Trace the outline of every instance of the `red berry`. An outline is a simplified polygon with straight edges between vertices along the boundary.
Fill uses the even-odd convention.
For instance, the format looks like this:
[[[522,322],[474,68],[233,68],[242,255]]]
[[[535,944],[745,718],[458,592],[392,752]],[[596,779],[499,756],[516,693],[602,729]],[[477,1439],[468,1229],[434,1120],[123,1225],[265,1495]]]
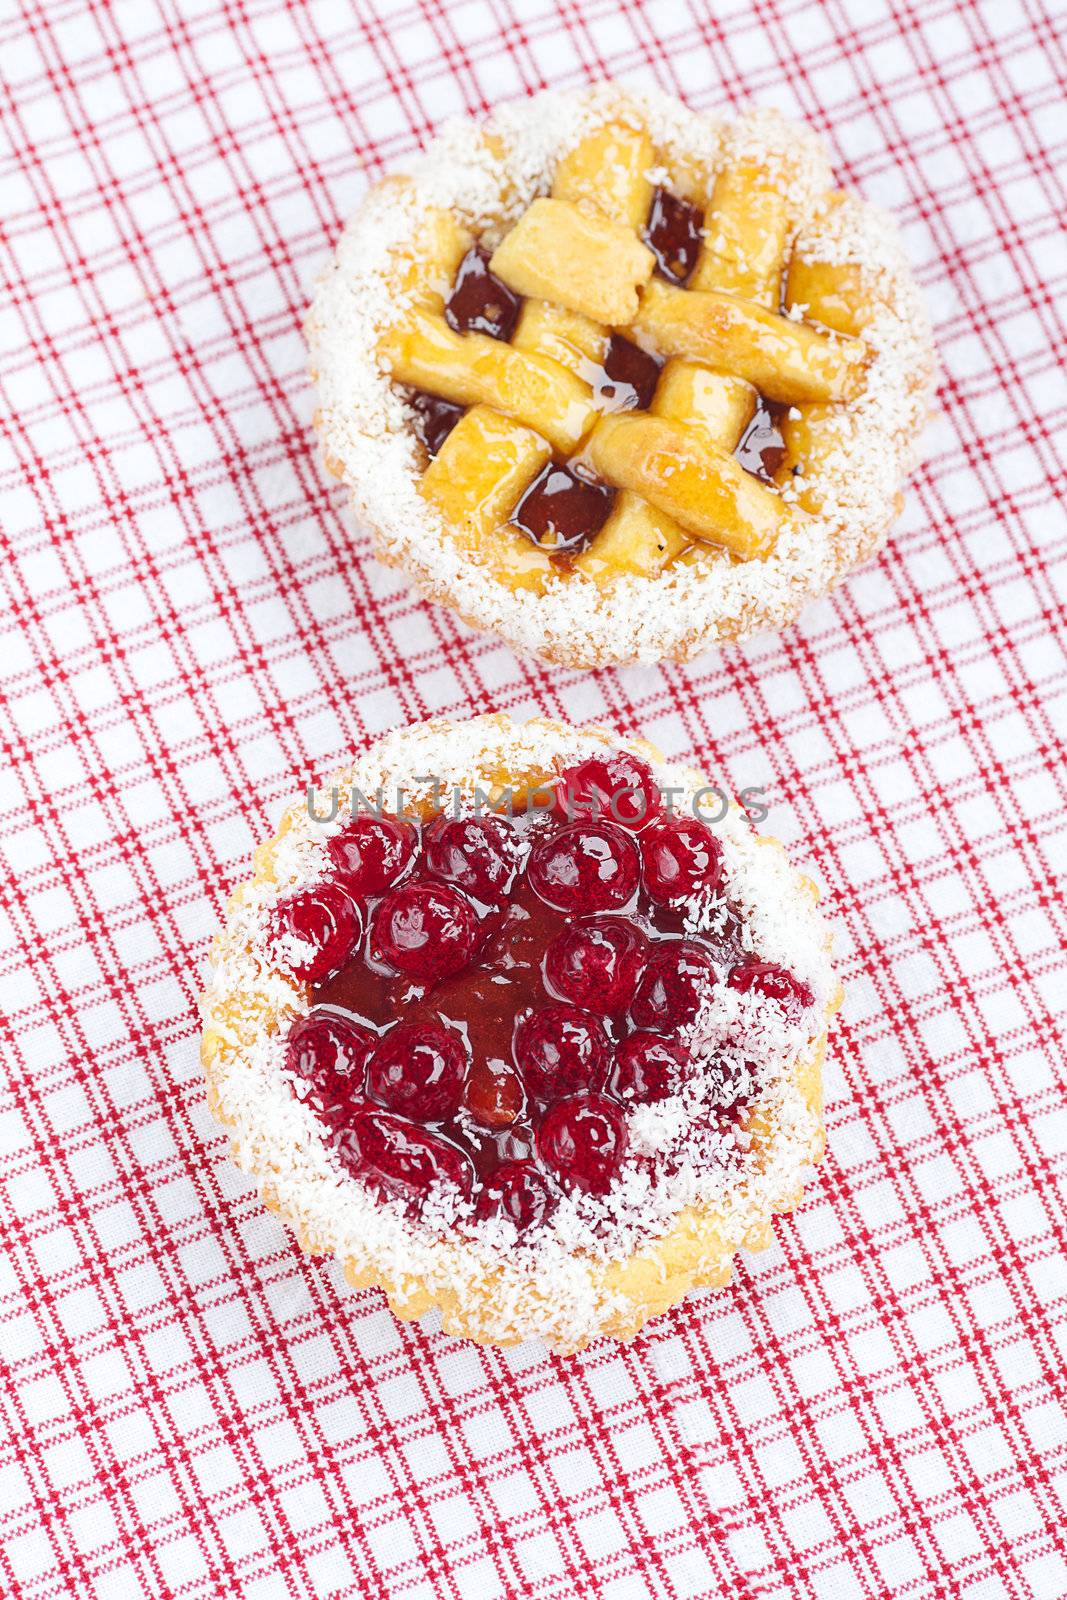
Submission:
[[[436,876],[453,883],[484,904],[490,904],[505,893],[517,863],[516,835],[513,828],[500,817],[489,816],[477,818],[438,818],[427,832],[424,849],[425,866]]]
[[[372,946],[374,955],[405,974],[422,982],[428,982],[461,971],[473,957],[477,941],[477,919],[471,904],[456,890],[428,883],[412,883],[393,890],[380,902],[374,921]]]
[[[367,1074],[368,1093],[392,1110],[422,1122],[442,1121],[458,1109],[467,1063],[467,1054],[462,1038],[455,1030],[430,1022],[414,1022],[393,1027],[374,1051]]]
[[[335,1077],[351,1081],[353,1090],[362,1089],[364,1069],[375,1043],[372,1035],[342,1012],[329,1007],[318,1007],[293,1024],[286,1039],[286,1066],[295,1075],[309,1082],[319,1083]]]
[[[466,1108],[478,1123],[487,1128],[505,1128],[514,1124],[524,1110],[525,1098],[522,1082],[514,1068],[503,1060],[482,1058],[476,1061],[468,1075],[463,1097]]]
[[[358,815],[338,834],[328,840],[327,848],[341,881],[354,896],[365,898],[380,894],[393,885],[408,871],[418,853],[419,834],[412,825],[389,818]]]
[[[639,882],[639,857],[634,839],[617,825],[610,823],[579,823],[562,829],[539,843],[532,852],[528,868],[529,879],[537,893],[547,904],[565,912],[588,913],[621,909],[632,899]]]
[[[326,882],[280,903],[275,912],[277,932],[286,937],[286,946],[290,940],[300,941],[297,949],[283,949],[279,953],[297,979],[311,983],[320,982],[341,968],[351,956],[361,937],[362,923],[359,909],[346,890],[339,883]]]
[[[542,1224],[554,1208],[554,1198],[544,1177],[532,1162],[524,1160],[503,1161],[483,1183],[474,1214],[479,1219],[502,1217],[511,1221],[520,1233]]]
[[[567,1187],[594,1194],[605,1194],[619,1170],[627,1142],[625,1118],[621,1107],[603,1094],[586,1094],[559,1101],[548,1110],[537,1132],[537,1147],[540,1158]]]
[[[375,1045],[374,1037],[342,1012],[325,1007],[315,1009],[294,1024],[286,1040],[286,1068],[306,1086],[302,1096],[332,1126],[343,1122],[348,1114],[362,1103],[366,1064]]]
[[[637,1028],[670,1033],[691,1023],[697,1015],[702,998],[717,977],[714,964],[704,951],[684,941],[677,940],[660,949],[648,962],[630,1010],[631,1019]]]
[[[639,830],[659,814],[661,807],[660,791],[650,769],[645,762],[626,751],[612,751],[602,756],[590,757],[564,772],[559,780],[557,807],[571,822],[580,818],[612,820],[629,829]]]
[[[550,947],[545,958],[545,973],[551,987],[566,1000],[600,1014],[607,1015],[627,1010],[646,958],[646,944],[641,934],[628,922],[615,918],[600,918],[566,927]]]
[[[722,847],[709,825],[696,818],[672,818],[653,823],[642,836],[641,845],[645,886],[650,898],[661,903],[687,898],[700,891],[717,889],[722,877]]]
[[[466,1154],[443,1138],[384,1110],[366,1109],[357,1113],[339,1138],[338,1155],[347,1170],[385,1198],[398,1198],[416,1210],[435,1184],[453,1188],[469,1198],[473,1185],[473,1168]]]
[[[550,1005],[532,1013],[523,1020],[516,1031],[514,1046],[515,1059],[527,1088],[532,1094],[545,1098],[553,1098],[590,1087],[603,1081],[610,1051],[609,1041],[600,1023],[593,1016],[566,1005]]]
[[[677,1043],[650,1033],[634,1033],[619,1045],[612,1080],[613,1091],[622,1100],[645,1104],[661,1101],[678,1092],[684,1080],[687,1066],[687,1055]]]
[[[717,1051],[700,1052],[696,1065],[701,1077],[707,1083],[709,1104],[718,1109],[719,1115],[726,1111],[736,1117],[759,1088],[761,1077],[759,1066],[745,1055],[744,1044],[728,1037]]]
[[[786,969],[776,964],[754,960],[748,960],[734,967],[727,976],[727,987],[742,993],[754,992],[779,1003],[787,1014],[794,1018],[814,1003],[814,996],[809,986]]]

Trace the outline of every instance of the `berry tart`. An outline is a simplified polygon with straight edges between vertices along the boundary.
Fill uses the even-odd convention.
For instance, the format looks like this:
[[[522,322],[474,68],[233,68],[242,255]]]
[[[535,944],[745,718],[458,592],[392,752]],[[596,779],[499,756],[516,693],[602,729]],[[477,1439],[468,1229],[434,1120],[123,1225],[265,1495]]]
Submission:
[[[604,86],[574,95],[541,95],[499,108],[485,123],[449,126],[406,175],[373,186],[349,223],[315,295],[306,326],[326,468],[344,482],[383,559],[404,568],[427,594],[520,649],[575,666],[688,658],[711,644],[783,625],[877,548],[897,510],[929,406],[934,354],[923,306],[889,217],[834,186],[823,146],[808,130],[758,110],[729,125],[692,114],[676,101]]]
[[[602,1335],[626,1338],[694,1287],[725,1284],[736,1249],[766,1246],[773,1217],[798,1205],[805,1176],[822,1155],[821,1068],[829,1019],[840,998],[815,890],[735,807],[713,824],[702,809],[710,793],[699,774],[666,765],[647,745],[539,719],[524,725],[490,716],[410,727],[381,739],[332,784],[286,814],[279,834],[257,852],[255,877],[233,896],[205,998],[202,1054],[213,1112],[231,1132],[235,1158],[310,1253],[336,1255],[352,1286],[380,1286],[403,1319],[439,1307],[446,1332],[501,1346],[534,1336],[569,1352]]]

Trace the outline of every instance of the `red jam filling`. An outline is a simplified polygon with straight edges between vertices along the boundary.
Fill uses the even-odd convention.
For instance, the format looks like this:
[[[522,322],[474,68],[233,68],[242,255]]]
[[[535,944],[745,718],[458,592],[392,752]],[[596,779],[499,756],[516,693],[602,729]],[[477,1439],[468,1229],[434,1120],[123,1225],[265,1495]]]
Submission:
[[[549,462],[531,483],[511,514],[510,522],[552,555],[564,571],[600,530],[614,505],[615,489],[568,463]],[[490,254],[476,244],[463,256],[443,312],[448,325],[458,333],[476,332],[507,342],[512,338],[523,301],[489,270]],[[695,266],[702,245],[704,214],[700,208],[659,186],[654,192],[643,237],[655,257],[659,274],[673,284],[685,286]],[[602,362],[583,372],[604,412],[650,409],[663,363],[617,332],[609,338]],[[734,453],[742,468],[771,486],[786,454],[778,423],[781,408],[770,406],[761,396],[756,413]],[[431,459],[436,456],[465,408],[419,390],[411,396],[414,430]]]
[[[652,355],[618,334],[613,334],[608,343],[601,366],[594,378],[594,392],[603,409],[610,412],[629,410],[647,410],[652,402],[661,371],[661,363]]]
[[[614,500],[614,490],[594,477],[571,467],[549,462],[526,489],[509,520],[535,543],[554,551],[568,551],[580,548],[600,529],[607,518]]]
[[[677,1093],[692,1069],[682,1037],[709,986],[722,983],[775,1000],[791,1015],[812,1001],[806,985],[781,968],[742,956],[741,922],[731,909],[716,932],[695,936],[684,931],[686,898],[721,885],[722,849],[710,827],[694,818],[666,814],[649,768],[629,753],[613,752],[578,763],[559,777],[553,806],[514,816],[438,817],[422,828],[408,821],[360,814],[328,842],[335,877],[278,905],[276,933],[300,938],[294,973],[313,987],[313,1009],[289,1031],[286,1060],[299,1092],[317,1113],[345,1169],[379,1196],[398,1200],[417,1215],[431,1189],[442,1185],[473,1202],[476,1218],[507,1217],[522,1234],[546,1221],[563,1192],[603,1196],[617,1176],[627,1151],[627,1110]],[[701,1063],[730,1086],[730,1053],[721,1062]]]
[[[449,326],[458,333],[476,332],[507,342],[512,338],[522,300],[489,270],[490,253],[475,245],[466,254],[460,263],[450,296],[445,306],[445,318]]]
[[[752,420],[737,446],[734,455],[744,469],[771,487],[775,484],[777,474],[785,458],[786,450],[780,424],[783,408],[769,403],[761,397]]]
[[[422,442],[429,457],[433,458],[438,454],[445,440],[465,412],[463,407],[422,391],[417,391],[411,401],[414,411],[414,427],[416,435]]]
[[[672,283],[684,285],[696,264],[701,246],[704,215],[701,209],[659,186],[654,193],[644,233],[645,242],[654,254],[660,273]]]

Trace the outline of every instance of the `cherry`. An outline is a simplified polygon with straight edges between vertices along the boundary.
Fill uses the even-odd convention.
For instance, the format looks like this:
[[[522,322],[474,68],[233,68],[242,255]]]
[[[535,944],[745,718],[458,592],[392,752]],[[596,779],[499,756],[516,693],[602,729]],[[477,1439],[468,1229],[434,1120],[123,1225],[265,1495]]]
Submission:
[[[423,849],[426,868],[436,876],[451,882],[484,904],[489,904],[503,896],[514,873],[517,861],[516,837],[513,829],[500,817],[488,816],[477,818],[438,818],[428,831]]]
[[[702,997],[715,980],[716,972],[710,957],[698,947],[681,940],[674,940],[652,957],[646,967],[630,1010],[631,1019],[638,1028],[671,1033],[693,1022],[698,1013]]]
[[[759,1083],[760,1075],[758,1066],[744,1055],[744,1042],[727,1038],[717,1051],[700,1052],[696,1065],[701,1077],[708,1084],[710,1104],[718,1108],[718,1115],[726,1114],[733,1120],[742,1112]]]
[[[627,1010],[646,958],[646,942],[632,924],[617,918],[599,918],[566,927],[549,948],[545,960],[545,974],[552,989],[564,999],[599,1014],[608,1015]]]
[[[653,823],[642,836],[641,846],[645,887],[650,897],[661,904],[686,898],[702,890],[715,891],[722,877],[722,846],[707,823],[697,818],[670,818]]]
[[[732,968],[727,978],[727,987],[742,993],[753,992],[779,1003],[788,1016],[796,1019],[803,1010],[814,1003],[814,996],[809,986],[786,969],[776,964],[750,959]]]
[[[427,883],[411,883],[392,890],[379,904],[373,926],[372,950],[375,956],[417,981],[429,982],[463,970],[473,956],[477,940],[477,919],[471,903],[455,889]]]
[[[564,768],[548,792],[549,808],[532,817],[439,815],[423,826],[402,817],[359,815],[326,843],[335,878],[277,907],[278,960],[290,958],[312,985],[317,1008],[294,1025],[283,1046],[294,1092],[321,1118],[324,1138],[350,1172],[377,1195],[394,1198],[417,1214],[436,1185],[471,1200],[478,1218],[507,1218],[520,1234],[544,1224],[565,1188],[594,1195],[606,1192],[627,1158],[627,1113],[678,1094],[694,1076],[709,1093],[709,1128],[743,1118],[759,1083],[742,1036],[737,1042],[688,1037],[714,984],[724,981],[797,1012],[812,1002],[809,987],[785,970],[745,953],[741,913],[721,895],[713,904],[717,928],[697,937],[683,932],[689,898],[722,883],[722,851],[705,820],[666,814],[650,765],[630,751],[600,750]],[[670,1156],[635,1156],[659,1177]]]
[[[601,1024],[593,1017],[571,1006],[551,1005],[529,1014],[517,1027],[514,1044],[515,1059],[528,1091],[543,1098],[555,1098],[602,1082],[607,1067],[610,1045]]]
[[[421,1121],[440,1121],[454,1114],[459,1105],[467,1062],[466,1050],[462,1039],[455,1030],[429,1022],[413,1022],[394,1026],[377,1047],[370,1062],[367,1079],[369,1093],[389,1109]]]
[[[288,1070],[307,1085],[306,1099],[331,1125],[343,1122],[349,1112],[361,1104],[367,1062],[374,1048],[375,1041],[372,1035],[341,1012],[324,1007],[315,1009],[292,1025],[286,1041],[285,1063]]]
[[[387,1111],[366,1108],[355,1115],[338,1140],[338,1155],[347,1170],[386,1198],[397,1198],[416,1210],[436,1183],[453,1188],[469,1198],[473,1187],[473,1168],[467,1156],[447,1140]]]
[[[519,1232],[541,1225],[554,1208],[555,1200],[544,1177],[533,1163],[527,1160],[503,1161],[483,1183],[475,1208],[475,1217],[482,1220],[500,1217],[510,1220]]]
[[[473,1118],[484,1127],[505,1128],[515,1123],[521,1114],[525,1103],[525,1095],[522,1082],[514,1068],[509,1064],[497,1059],[482,1059],[476,1063],[469,1073],[464,1094],[464,1103]]]
[[[297,980],[313,983],[321,981],[345,964],[361,938],[362,922],[359,909],[344,887],[330,880],[278,904],[275,913],[276,931],[300,942],[305,948],[288,957],[287,964]]]
[[[362,1088],[364,1071],[375,1042],[372,1035],[343,1013],[328,1007],[319,1007],[297,1020],[290,1029],[286,1041],[286,1067],[295,1075],[309,1082],[320,1083],[332,1078],[350,1079],[353,1090]]]
[[[328,840],[327,848],[342,883],[355,897],[364,898],[380,894],[397,883],[412,865],[418,850],[418,833],[415,827],[389,818],[358,815],[339,833]]]
[[[602,755],[588,758],[562,773],[557,789],[557,809],[571,821],[581,818],[612,819],[628,829],[639,830],[661,812],[660,790],[646,762],[625,751],[612,751]]]
[[[639,858],[635,842],[620,826],[611,823],[581,822],[561,829],[553,835],[540,841],[531,854],[527,877],[537,893],[548,905],[562,911],[587,913],[622,909],[632,898],[639,882]]]
[[[678,1092],[684,1080],[687,1064],[686,1052],[676,1043],[652,1033],[634,1033],[619,1045],[612,1080],[613,1091],[620,1099],[643,1104],[658,1102]]]
[[[625,1118],[621,1106],[603,1094],[583,1094],[556,1102],[546,1113],[537,1132],[537,1147],[540,1158],[566,1187],[592,1194],[605,1194],[619,1170],[627,1142]]]

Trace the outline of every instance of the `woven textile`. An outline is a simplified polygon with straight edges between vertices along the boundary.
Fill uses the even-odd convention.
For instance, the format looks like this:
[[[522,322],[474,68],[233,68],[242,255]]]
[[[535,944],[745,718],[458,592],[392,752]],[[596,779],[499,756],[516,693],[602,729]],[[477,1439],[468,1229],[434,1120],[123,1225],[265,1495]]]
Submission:
[[[471,1600],[720,1596],[1052,1600],[1067,1596],[1063,1034],[1067,521],[1061,508],[1066,274],[1063,10],[1046,0],[911,4],[840,0],[345,3],[341,0],[57,0],[14,7],[0,15],[0,309],[3,541],[0,665],[3,1023],[0,1117],[0,1593],[22,1597]],[[848,992],[827,1082],[830,1154],[801,1211],[726,1292],[694,1297],[625,1349],[600,1343],[575,1359],[482,1351],[392,1319],[376,1292],[347,1293],[335,1269],[306,1261],[233,1168],[206,1108],[197,1062],[195,998],[226,895],[285,800],[371,735],[406,720],[492,709],[610,722],[770,797],[768,825],[823,877]],[[408,156],[443,119],[537,87],[605,76],[654,81],[701,109],[770,102],[826,133],[842,182],[898,213],[936,324],[944,375],[926,459],[886,553],[785,633],[679,667],[582,674],[535,665],[422,603],[370,558],[314,458],[300,322],[313,277],[366,181]]]

